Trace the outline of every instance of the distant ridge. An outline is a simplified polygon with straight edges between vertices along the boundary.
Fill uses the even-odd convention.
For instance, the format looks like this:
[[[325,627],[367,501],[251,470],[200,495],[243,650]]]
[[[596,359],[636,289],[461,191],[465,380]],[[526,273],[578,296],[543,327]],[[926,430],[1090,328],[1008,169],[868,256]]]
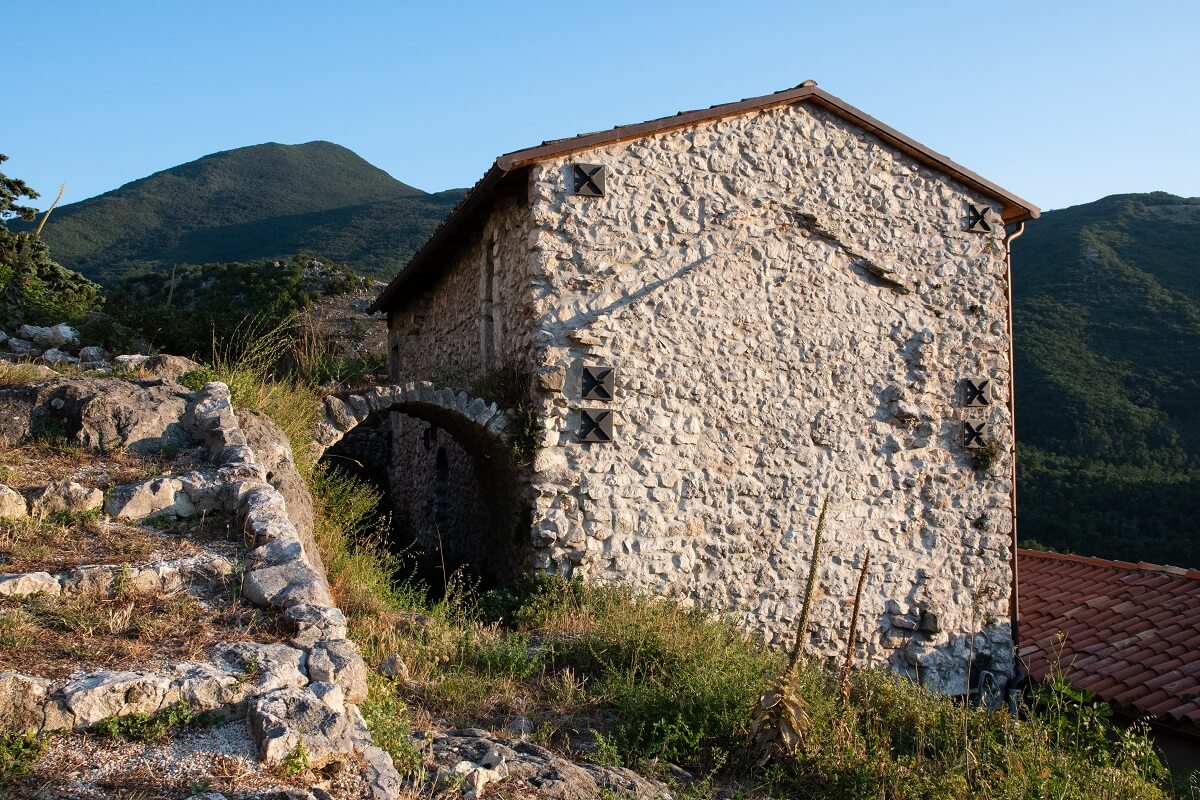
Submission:
[[[1152,193],[1115,195],[1090,203],[1043,214],[1013,246],[1019,496],[1020,536],[1071,553],[1200,569],[1200,328],[1200,199]]]
[[[57,262],[108,285],[127,275],[182,264],[246,261],[309,252],[382,276],[398,269],[462,195],[461,189],[431,195],[399,181],[343,146],[323,141],[294,145],[268,143],[215,153],[126,184],[110,192],[56,209],[43,234]]]

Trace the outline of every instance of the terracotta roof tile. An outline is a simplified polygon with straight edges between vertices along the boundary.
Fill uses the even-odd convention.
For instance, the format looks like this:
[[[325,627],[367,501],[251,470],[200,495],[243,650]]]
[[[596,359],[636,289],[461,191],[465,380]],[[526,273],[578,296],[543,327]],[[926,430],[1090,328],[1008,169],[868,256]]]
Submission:
[[[1019,653],[1034,679],[1041,679],[1059,664],[1072,682],[1129,711],[1200,725],[1200,571],[1020,550],[1021,639]]]

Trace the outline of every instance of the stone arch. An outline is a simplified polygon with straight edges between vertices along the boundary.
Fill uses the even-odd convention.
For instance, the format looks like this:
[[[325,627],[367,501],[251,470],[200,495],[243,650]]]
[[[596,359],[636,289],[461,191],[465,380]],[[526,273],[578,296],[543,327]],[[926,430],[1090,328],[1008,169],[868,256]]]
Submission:
[[[380,417],[392,417],[380,430],[391,447],[386,473],[392,506],[395,546],[405,551],[413,542],[423,577],[435,590],[448,573],[462,567],[486,588],[508,584],[533,567],[528,468],[515,457],[509,433],[517,428],[509,411],[467,393],[425,382],[377,386],[360,392],[326,396],[315,436],[314,459],[318,458],[361,425],[360,431],[376,425]],[[426,433],[422,444],[411,439],[422,427]],[[454,453],[447,465],[447,447]]]
[[[324,414],[315,431],[313,458],[318,458],[347,433],[372,414],[393,411],[401,412],[425,421],[445,430],[467,446],[479,448],[490,454],[503,453],[509,451],[508,434],[511,421],[510,414],[497,405],[450,388],[440,388],[429,382],[414,382],[401,385],[385,385],[342,396],[329,394],[324,400]]]

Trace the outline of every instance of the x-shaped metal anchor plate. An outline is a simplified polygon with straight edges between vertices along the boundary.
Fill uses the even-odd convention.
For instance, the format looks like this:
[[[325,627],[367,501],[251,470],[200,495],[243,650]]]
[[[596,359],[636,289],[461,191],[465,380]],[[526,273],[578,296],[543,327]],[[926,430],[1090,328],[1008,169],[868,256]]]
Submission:
[[[991,210],[990,206],[968,203],[967,224],[967,230],[971,232],[989,233],[993,231],[991,216]]]
[[[970,449],[977,449],[985,447],[987,444],[985,428],[988,422],[980,420],[964,420],[963,425],[963,447]]]
[[[605,169],[603,165],[573,164],[574,190],[574,195],[597,197],[605,195]]]
[[[963,386],[963,405],[967,407],[976,407],[989,406],[990,402],[987,389],[990,382],[988,379],[982,379],[977,383],[969,379],[965,379]]]
[[[579,438],[581,442],[590,443],[608,443],[613,441],[613,432],[614,412],[604,409],[580,409],[580,421]]]
[[[585,365],[582,369],[582,399],[587,400],[610,401],[614,399],[615,386],[615,371],[613,367],[602,365]]]

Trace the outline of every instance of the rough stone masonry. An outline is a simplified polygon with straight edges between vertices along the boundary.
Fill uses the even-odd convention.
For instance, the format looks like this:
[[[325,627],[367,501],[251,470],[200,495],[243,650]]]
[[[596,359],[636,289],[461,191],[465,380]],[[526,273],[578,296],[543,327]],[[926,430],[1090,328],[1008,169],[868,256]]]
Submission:
[[[1014,668],[1009,618],[1013,467],[1006,225],[1036,216],[1037,209],[807,84],[777,95],[542,146],[503,157],[375,304],[389,313],[392,382],[425,380],[483,393],[505,370],[528,377],[521,400],[534,411],[537,456],[519,469],[510,491],[528,513],[516,517],[516,536],[529,545],[524,567],[607,581],[723,611],[782,646],[795,635],[819,507],[828,495],[831,505],[811,631],[811,653],[833,657],[845,646],[857,567],[872,552],[862,606],[859,663],[887,664],[937,690],[960,695],[988,679],[1001,686]],[[431,547],[473,542],[461,561],[493,562],[508,546],[510,518],[494,514],[486,475],[496,460],[453,438],[453,426],[431,423],[393,408],[393,488],[398,514]],[[595,385],[612,368],[607,388]]]

